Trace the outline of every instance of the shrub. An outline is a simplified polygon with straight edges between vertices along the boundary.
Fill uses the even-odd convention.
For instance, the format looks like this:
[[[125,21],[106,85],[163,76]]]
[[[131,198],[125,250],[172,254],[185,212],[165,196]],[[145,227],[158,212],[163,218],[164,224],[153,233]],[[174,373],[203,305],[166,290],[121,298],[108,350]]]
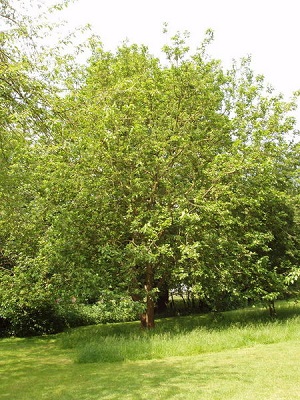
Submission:
[[[41,291],[27,289],[15,293],[11,297],[7,291],[0,292],[0,324],[1,336],[29,336],[58,333],[68,328],[111,322],[122,322],[135,320],[141,311],[141,307],[139,303],[134,302],[128,297],[114,294],[111,292],[104,293],[96,304],[90,305],[76,303],[72,303],[70,298],[57,301],[55,295],[48,291]]]
[[[46,334],[59,332],[65,328],[66,324],[65,318],[59,311],[60,306],[56,301],[56,294],[53,287],[38,279],[34,275],[30,269],[22,268],[15,268],[13,274],[4,274],[1,276],[0,289],[0,315],[2,335],[29,336]]]

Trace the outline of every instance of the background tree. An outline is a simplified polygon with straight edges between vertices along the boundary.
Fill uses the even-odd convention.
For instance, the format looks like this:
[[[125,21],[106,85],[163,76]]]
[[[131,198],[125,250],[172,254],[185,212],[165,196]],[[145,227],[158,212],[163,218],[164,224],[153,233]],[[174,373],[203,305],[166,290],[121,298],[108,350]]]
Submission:
[[[51,29],[43,24],[45,13],[39,16],[37,25],[21,2],[9,2],[2,0],[0,4],[1,27],[0,38],[0,95],[1,99],[0,114],[1,121],[0,134],[0,161],[1,165],[0,184],[0,295],[1,305],[0,316],[6,320],[15,321],[15,326],[11,331],[30,332],[40,332],[44,329],[36,323],[38,318],[42,324],[54,325],[53,314],[55,306],[54,302],[57,297],[57,289],[49,281],[45,269],[36,260],[42,239],[51,224],[47,217],[47,207],[43,199],[44,177],[39,174],[39,163],[46,148],[52,142],[57,119],[61,119],[54,107],[63,88],[61,76],[65,76],[64,66],[68,68],[65,55],[61,53],[61,47],[46,48],[42,40]]]

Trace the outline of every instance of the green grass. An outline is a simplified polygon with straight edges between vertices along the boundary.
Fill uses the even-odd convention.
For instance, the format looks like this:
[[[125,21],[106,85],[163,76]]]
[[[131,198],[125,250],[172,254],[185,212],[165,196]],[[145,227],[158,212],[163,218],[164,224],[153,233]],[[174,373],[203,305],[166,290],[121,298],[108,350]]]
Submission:
[[[45,400],[144,399],[193,399],[197,400],[236,399],[279,399],[283,400],[300,399],[299,385],[300,377],[299,367],[300,351],[300,305],[284,302],[278,310],[278,319],[271,322],[264,310],[254,309],[224,313],[220,315],[193,316],[170,318],[157,321],[157,328],[152,332],[141,332],[137,323],[111,324],[80,328],[55,336],[25,339],[13,338],[0,340],[0,399],[17,400]]]

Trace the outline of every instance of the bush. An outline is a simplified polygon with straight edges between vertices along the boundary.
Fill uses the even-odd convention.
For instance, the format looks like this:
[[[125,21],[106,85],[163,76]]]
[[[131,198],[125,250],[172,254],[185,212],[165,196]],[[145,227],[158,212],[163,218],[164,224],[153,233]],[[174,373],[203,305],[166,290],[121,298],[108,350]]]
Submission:
[[[2,296],[0,311],[0,324],[1,336],[19,336],[21,337],[57,333],[69,328],[111,322],[122,322],[135,320],[141,311],[141,307],[139,303],[134,302],[128,297],[122,296],[118,296],[112,293],[105,293],[96,304],[90,305],[76,303],[72,303],[71,299],[58,301],[48,293],[33,293],[29,291],[25,293],[19,293],[19,297]]]
[[[0,318],[0,337],[2,336],[6,336],[10,329],[10,321],[5,318],[4,319],[1,315]]]
[[[30,336],[54,333],[62,331],[66,326],[66,322],[63,317],[59,314],[55,304],[44,303],[37,305],[30,305],[12,304],[9,310],[7,310],[6,315],[0,318],[6,322],[2,328],[2,334],[17,336]]]
[[[101,294],[100,300],[87,311],[97,319],[97,323],[118,322],[126,322],[136,320],[138,315],[144,311],[144,305],[138,302],[134,302],[130,297],[122,294],[117,294],[110,291],[106,291]]]
[[[141,311],[140,304],[134,301],[128,296],[108,290],[102,293],[99,301],[92,305],[78,303],[78,299],[72,296],[72,287],[67,288],[59,282],[50,279],[45,272],[43,276],[41,266],[24,265],[15,267],[13,271],[0,271],[0,335],[28,336],[58,333],[68,328],[110,322],[121,322],[134,320]]]
[[[67,310],[66,319],[71,327],[104,323],[115,322],[123,322],[134,321],[143,310],[143,305],[137,302],[135,302],[127,296],[119,295],[109,291],[101,294],[101,299],[93,305],[76,304]]]

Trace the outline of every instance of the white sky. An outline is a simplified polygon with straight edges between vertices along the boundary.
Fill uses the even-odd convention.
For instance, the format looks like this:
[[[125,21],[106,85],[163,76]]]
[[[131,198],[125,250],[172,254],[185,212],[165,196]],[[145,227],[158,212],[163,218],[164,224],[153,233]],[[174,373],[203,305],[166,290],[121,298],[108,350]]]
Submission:
[[[168,22],[170,35],[180,31],[188,30],[191,34],[191,42],[196,46],[201,43],[205,32],[208,28],[214,29],[215,39],[208,52],[214,57],[221,59],[224,65],[228,66],[233,58],[239,59],[244,56],[252,55],[252,65],[256,73],[263,74],[267,82],[272,84],[278,92],[283,92],[287,99],[291,96],[293,92],[300,89],[300,22],[300,0],[150,0],[78,0],[63,13],[70,24],[76,26],[91,22],[94,33],[99,34],[106,49],[113,50],[127,38],[130,42],[147,44],[151,52],[157,56],[167,37],[162,34],[163,23]],[[299,109],[296,116],[299,124],[300,114]]]
[[[195,45],[201,42],[207,28],[212,28],[215,33],[215,39],[209,53],[223,61],[225,65],[233,58],[238,58],[251,54],[255,70],[265,75],[267,80],[274,85],[276,89],[289,95],[295,90],[300,89],[300,0],[150,0],[77,0],[75,4],[70,5],[67,12],[68,21],[75,25],[91,22],[93,30],[100,35],[105,48],[113,49],[126,38],[133,42],[147,44],[153,53],[157,54],[167,38],[162,33],[163,22],[168,22],[170,34],[187,29],[191,34],[191,40]]]

